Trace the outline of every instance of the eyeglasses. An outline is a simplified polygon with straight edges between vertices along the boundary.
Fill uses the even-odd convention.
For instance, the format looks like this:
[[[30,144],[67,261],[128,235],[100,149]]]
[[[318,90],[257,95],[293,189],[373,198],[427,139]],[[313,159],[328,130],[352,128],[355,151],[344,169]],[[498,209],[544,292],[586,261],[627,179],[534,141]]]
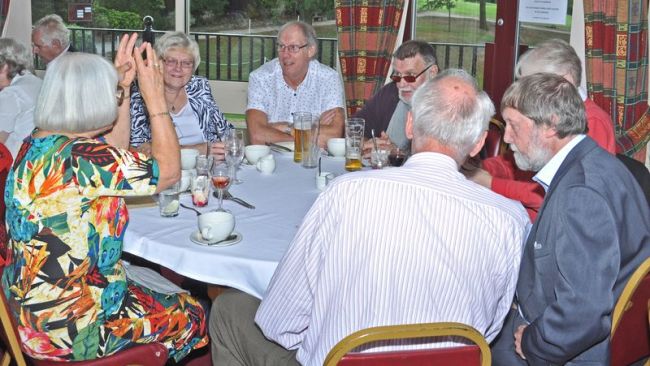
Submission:
[[[163,61],[166,67],[170,68],[174,68],[179,66],[179,64],[182,69],[189,69],[193,68],[194,64],[194,60],[180,60],[169,58],[164,58]]]
[[[416,75],[406,75],[402,76],[394,74],[390,75],[390,79],[396,83],[398,83],[403,79],[408,83],[412,83],[416,81],[415,80],[435,64],[430,64],[430,65],[426,67],[426,68]]]
[[[301,46],[297,45],[286,45],[278,43],[277,46],[277,51],[280,52],[286,51],[290,53],[294,54],[298,52],[309,45],[308,43]]]
[[[115,94],[117,102],[118,107],[121,106],[124,100],[125,94],[124,88],[120,85],[118,85],[116,89],[116,93]]]

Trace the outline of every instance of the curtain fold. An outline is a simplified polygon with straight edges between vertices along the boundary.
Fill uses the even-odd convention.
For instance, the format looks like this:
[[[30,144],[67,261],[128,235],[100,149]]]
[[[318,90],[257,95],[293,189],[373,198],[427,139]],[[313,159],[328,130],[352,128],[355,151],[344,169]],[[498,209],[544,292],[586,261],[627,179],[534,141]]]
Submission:
[[[404,10],[404,0],[335,0],[335,7],[338,38],[338,51],[346,98],[347,114],[351,115],[363,106],[365,102],[383,86],[391,61],[391,55],[394,49]]]
[[[631,156],[638,152],[643,152],[650,138],[650,112],[648,108],[648,92],[646,87],[648,80],[648,0],[584,0],[587,89],[590,97],[613,118],[619,151]]]

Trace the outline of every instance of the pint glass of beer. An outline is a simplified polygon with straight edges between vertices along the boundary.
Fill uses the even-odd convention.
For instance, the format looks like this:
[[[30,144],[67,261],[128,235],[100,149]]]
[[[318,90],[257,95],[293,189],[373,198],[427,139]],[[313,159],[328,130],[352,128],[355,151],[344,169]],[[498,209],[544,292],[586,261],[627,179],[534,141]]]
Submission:
[[[311,113],[307,112],[294,112],[293,115],[294,141],[294,162],[302,162],[302,156],[303,144],[305,143],[309,144],[311,140],[310,136],[311,134],[311,127],[312,117]]]
[[[348,171],[357,171],[362,169],[362,149],[364,132],[365,120],[361,118],[350,118],[346,120],[345,129],[345,139],[346,147],[345,158],[346,156],[345,169]]]

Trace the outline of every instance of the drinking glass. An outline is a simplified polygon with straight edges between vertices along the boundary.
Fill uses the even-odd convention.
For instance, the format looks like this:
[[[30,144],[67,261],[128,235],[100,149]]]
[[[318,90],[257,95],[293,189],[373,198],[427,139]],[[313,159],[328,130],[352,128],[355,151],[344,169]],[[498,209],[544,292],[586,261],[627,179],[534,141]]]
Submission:
[[[350,118],[346,120],[345,129],[345,141],[346,145],[345,150],[345,155],[346,159],[345,164],[345,169],[348,171],[357,171],[362,169],[362,151],[364,131],[365,124],[365,120],[361,118]]]
[[[294,112],[293,115],[294,143],[294,162],[302,162],[302,157],[303,145],[305,142],[309,143],[310,141],[312,118],[311,113],[307,112]]]
[[[396,147],[391,150],[391,151],[388,157],[389,164],[394,167],[398,167],[402,165],[406,159],[406,152],[402,149]]]
[[[227,164],[231,167],[232,171],[232,183],[237,184],[241,184],[243,181],[237,178],[237,171],[241,163],[244,156],[244,145],[243,141],[236,138],[225,140],[224,151],[225,149],[225,159]]]
[[[371,151],[371,156],[370,161],[373,169],[381,169],[388,166],[389,156],[390,151],[387,149],[381,149],[383,148],[375,149],[373,148]]]
[[[197,155],[196,160],[196,167],[197,175],[203,175],[208,176],[214,160],[214,157],[211,155],[204,155],[200,154],[202,155]]]
[[[231,183],[230,168],[226,162],[220,162],[213,165],[211,177],[213,185],[218,194],[218,209],[215,211],[227,211],[222,208],[223,195],[224,191],[229,187]]]

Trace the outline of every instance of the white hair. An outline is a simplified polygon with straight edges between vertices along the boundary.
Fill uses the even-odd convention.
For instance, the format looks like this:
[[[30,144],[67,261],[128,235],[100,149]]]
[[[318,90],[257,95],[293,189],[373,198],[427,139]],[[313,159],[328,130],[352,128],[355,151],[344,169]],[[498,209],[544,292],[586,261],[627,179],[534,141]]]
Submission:
[[[65,132],[85,132],[109,126],[117,119],[117,110],[116,89],[118,81],[117,72],[113,65],[103,58],[97,55],[84,53],[67,53],[50,65],[46,73],[39,96],[35,112],[35,126],[41,129]]]
[[[11,38],[0,38],[0,67],[8,66],[8,79],[12,79],[17,75],[21,74],[26,70],[31,70],[33,67],[33,57],[30,49],[24,45]]]
[[[44,45],[51,46],[54,40],[58,40],[62,48],[68,47],[70,43],[70,30],[65,25],[62,18],[58,15],[54,14],[50,14],[45,16],[37,21],[34,26],[34,31],[39,30],[41,31],[41,40]]]
[[[199,67],[200,61],[200,56],[199,47],[196,41],[189,37],[183,32],[176,31],[174,32],[167,32],[155,42],[154,49],[158,58],[165,58],[167,52],[172,49],[182,50],[189,53],[193,57],[194,65],[194,72]]]
[[[460,162],[470,153],[488,127],[490,118],[494,115],[495,111],[494,105],[487,94],[479,89],[473,77],[463,70],[457,69],[447,69],[419,87],[412,98],[413,126],[414,140],[421,137],[433,139],[444,145],[453,149],[456,153],[455,159]],[[455,93],[450,93],[448,89],[442,85],[442,81],[450,78],[456,78],[472,87],[474,94],[470,95]]]

